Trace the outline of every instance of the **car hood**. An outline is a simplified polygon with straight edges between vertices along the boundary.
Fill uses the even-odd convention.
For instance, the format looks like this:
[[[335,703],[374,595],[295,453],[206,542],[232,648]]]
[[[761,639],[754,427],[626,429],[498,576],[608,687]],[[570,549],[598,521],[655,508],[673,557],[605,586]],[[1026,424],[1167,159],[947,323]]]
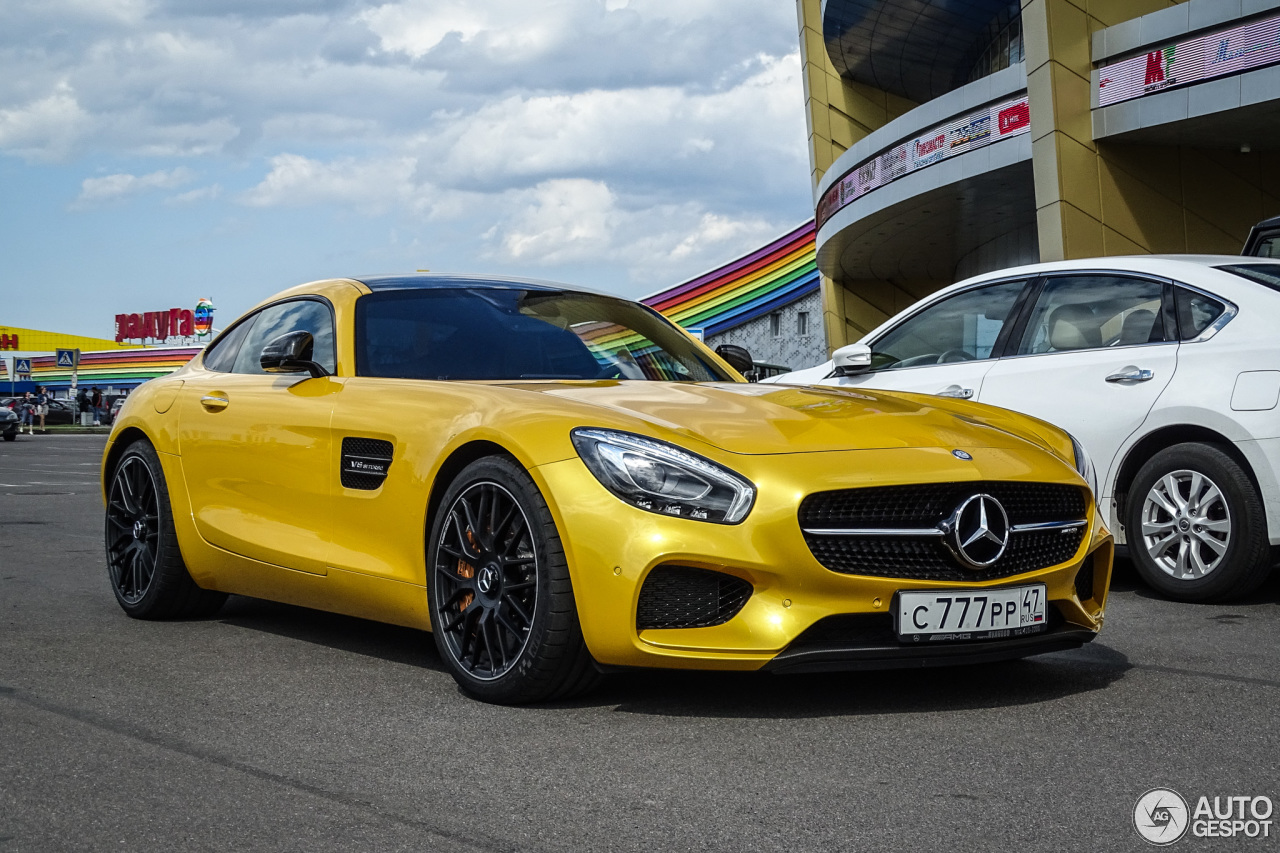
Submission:
[[[974,405],[973,417],[956,414],[912,395],[872,391],[730,383],[604,382],[587,384],[522,384],[520,388],[635,417],[655,426],[736,454],[771,454],[841,450],[922,447],[970,448],[975,447],[1025,447],[1028,440],[981,421],[981,407]]]

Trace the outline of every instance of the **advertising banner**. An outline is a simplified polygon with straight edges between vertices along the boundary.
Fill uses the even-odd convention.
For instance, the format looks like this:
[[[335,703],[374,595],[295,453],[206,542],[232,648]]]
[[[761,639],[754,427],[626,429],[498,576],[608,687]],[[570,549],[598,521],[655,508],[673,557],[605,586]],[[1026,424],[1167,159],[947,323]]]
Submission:
[[[1030,131],[1029,97],[1024,93],[1012,99],[989,105],[976,111],[959,116],[912,139],[901,143],[855,166],[825,192],[819,201],[816,214],[818,229],[838,211],[856,199],[903,176],[950,158],[1000,140]]]
[[[1280,62],[1280,16],[1276,16],[1175,43],[1099,68],[1098,104],[1103,107],[1161,91]]]

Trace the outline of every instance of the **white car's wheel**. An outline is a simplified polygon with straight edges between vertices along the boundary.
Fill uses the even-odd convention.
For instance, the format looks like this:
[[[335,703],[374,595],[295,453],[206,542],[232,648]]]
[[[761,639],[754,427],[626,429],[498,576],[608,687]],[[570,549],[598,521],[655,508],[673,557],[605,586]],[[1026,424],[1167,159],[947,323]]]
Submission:
[[[1257,588],[1266,578],[1272,563],[1264,509],[1256,488],[1240,465],[1224,451],[1209,444],[1185,443],[1160,451],[1141,467],[1129,491],[1125,513],[1126,532],[1134,565],[1147,583],[1169,597],[1184,601],[1209,601],[1242,596]]]

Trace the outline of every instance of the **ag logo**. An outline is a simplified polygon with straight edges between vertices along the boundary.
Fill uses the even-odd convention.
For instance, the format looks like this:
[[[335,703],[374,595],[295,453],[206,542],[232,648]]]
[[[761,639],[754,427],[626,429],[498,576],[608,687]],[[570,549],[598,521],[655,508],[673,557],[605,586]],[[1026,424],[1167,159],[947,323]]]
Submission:
[[[1165,846],[1175,843],[1186,834],[1189,824],[1189,815],[1186,801],[1174,790],[1162,788],[1156,788],[1148,791],[1140,797],[1135,807],[1133,817],[1135,829],[1144,840],[1158,846]]]

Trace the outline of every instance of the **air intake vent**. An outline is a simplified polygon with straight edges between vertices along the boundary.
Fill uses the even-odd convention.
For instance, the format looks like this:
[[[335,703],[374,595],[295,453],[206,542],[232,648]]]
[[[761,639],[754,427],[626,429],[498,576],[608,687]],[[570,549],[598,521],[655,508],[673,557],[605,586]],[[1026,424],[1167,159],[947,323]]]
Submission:
[[[342,440],[341,485],[348,489],[377,490],[386,478],[392,461],[393,447],[391,442],[378,439],[347,437]]]
[[[1075,585],[1077,596],[1082,602],[1092,599],[1094,595],[1094,558],[1090,554],[1083,562],[1076,576]]]
[[[637,610],[637,630],[708,627],[725,623],[731,619],[740,611],[752,594],[754,588],[747,581],[723,573],[696,568],[676,566],[659,566],[648,575],[641,590]]]

